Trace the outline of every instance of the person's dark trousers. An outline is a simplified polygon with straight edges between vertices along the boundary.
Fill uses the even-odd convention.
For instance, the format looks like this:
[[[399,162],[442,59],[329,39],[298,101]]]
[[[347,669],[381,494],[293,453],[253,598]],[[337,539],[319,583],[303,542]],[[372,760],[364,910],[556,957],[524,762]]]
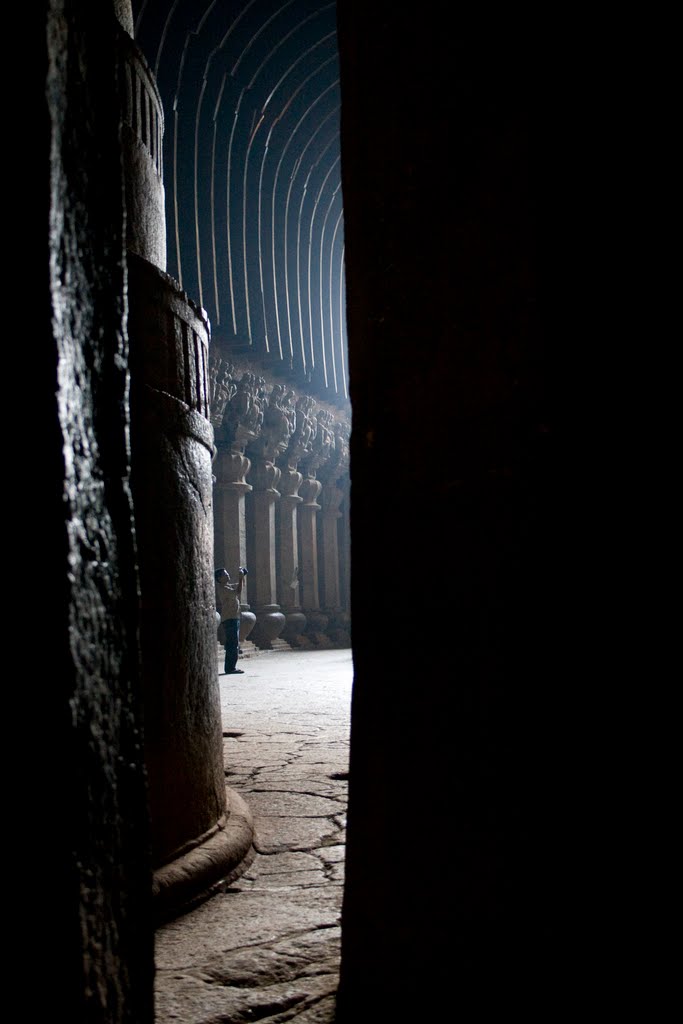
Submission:
[[[223,631],[225,652],[224,673],[231,673],[235,670],[237,663],[239,651],[239,639],[240,619],[228,619],[223,621]]]

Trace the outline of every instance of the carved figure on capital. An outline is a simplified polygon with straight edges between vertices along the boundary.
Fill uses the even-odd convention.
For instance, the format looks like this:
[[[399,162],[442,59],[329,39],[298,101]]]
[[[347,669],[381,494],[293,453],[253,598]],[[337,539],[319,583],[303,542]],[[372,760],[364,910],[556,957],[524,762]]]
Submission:
[[[282,407],[287,417],[289,426],[289,433],[290,439],[296,429],[297,414],[296,411],[296,396],[293,390],[287,388],[282,398]]]
[[[332,451],[321,475],[326,481],[336,481],[348,472],[350,461],[350,451],[349,447],[350,435],[350,425],[343,420],[334,420],[331,425],[332,439]]]
[[[334,438],[332,431],[333,415],[322,408],[316,415],[316,430],[315,435],[312,439],[310,455],[305,458],[304,462],[306,475],[314,477],[319,469],[327,462],[333,452]]]
[[[270,457],[274,459],[287,448],[292,431],[289,409],[285,405],[286,388],[281,385],[274,385],[266,409],[262,434],[267,436]]]
[[[293,420],[294,426],[290,436],[288,446],[279,462],[291,470],[296,470],[300,461],[311,452],[312,441],[316,432],[316,425],[313,413],[316,403],[310,396],[302,395],[297,399],[293,409]]]
[[[276,458],[286,449],[289,437],[289,420],[282,404],[284,390],[281,385],[275,385],[269,398],[265,400],[263,408],[263,421],[258,436],[251,441],[249,447],[249,453],[253,460],[275,462]]]
[[[255,389],[252,407],[252,414],[254,421],[252,428],[257,435],[263,426],[266,407],[267,409],[267,390],[265,377],[252,375]]]
[[[233,392],[227,404],[223,419],[222,441],[233,451],[244,453],[245,446],[259,435],[263,422],[263,391],[265,384],[264,379],[246,371],[235,384]]]
[[[317,413],[318,429],[316,439],[313,446],[314,450],[322,456],[325,462],[330,456],[334,447],[333,416],[329,411],[322,409]]]
[[[212,356],[209,369],[210,403],[210,418],[215,431],[221,427],[226,406],[236,392],[235,373],[234,365],[218,356]]]
[[[336,444],[339,455],[339,467],[343,474],[348,472],[350,464],[350,437],[351,431],[350,424],[342,421],[337,421],[336,428],[337,437],[336,438]]]

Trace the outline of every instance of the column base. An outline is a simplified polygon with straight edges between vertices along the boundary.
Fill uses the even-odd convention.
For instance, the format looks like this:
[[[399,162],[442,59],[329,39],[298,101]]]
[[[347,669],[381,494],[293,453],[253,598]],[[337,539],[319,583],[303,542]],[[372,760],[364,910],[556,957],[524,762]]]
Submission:
[[[294,648],[304,646],[304,634],[307,622],[306,616],[302,612],[297,611],[293,612],[286,612],[286,622],[280,638],[288,643]]]
[[[153,872],[152,894],[154,919],[157,925],[182,915],[230,884],[247,870],[255,857],[253,820],[250,809],[237,792],[226,786],[227,808],[216,829],[179,857]]]
[[[278,640],[285,626],[285,616],[280,610],[280,605],[268,605],[256,609],[256,623],[250,635],[251,640],[259,649],[267,650],[287,648],[287,644]]]
[[[256,622],[256,617],[254,613],[248,610],[241,610],[240,615],[240,629],[239,638],[240,642],[246,641],[253,629]]]
[[[346,648],[351,646],[351,618],[348,612],[341,610],[332,610],[328,612],[329,620],[326,631],[331,643],[335,647]]]
[[[305,611],[307,622],[304,637],[304,647],[324,649],[334,646],[327,635],[327,628],[329,620],[327,615],[317,609],[314,609]]]

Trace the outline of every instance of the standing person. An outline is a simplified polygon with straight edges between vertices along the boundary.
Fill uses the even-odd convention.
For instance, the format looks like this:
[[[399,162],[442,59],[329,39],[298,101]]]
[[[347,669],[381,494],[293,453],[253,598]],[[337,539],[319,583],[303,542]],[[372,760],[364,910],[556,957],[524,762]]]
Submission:
[[[240,576],[238,583],[234,584],[230,582],[231,578],[229,572],[223,567],[216,570],[214,574],[215,582],[216,604],[220,616],[219,637],[225,646],[225,655],[224,674],[243,674],[243,670],[236,667],[239,651],[240,614],[240,598],[247,569],[240,566],[239,572]]]

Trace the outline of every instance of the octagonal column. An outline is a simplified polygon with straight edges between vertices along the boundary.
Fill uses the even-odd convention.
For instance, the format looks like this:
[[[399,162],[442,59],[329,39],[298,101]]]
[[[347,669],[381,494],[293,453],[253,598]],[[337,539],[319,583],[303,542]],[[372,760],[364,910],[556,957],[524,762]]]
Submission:
[[[341,517],[340,506],[343,495],[341,490],[335,483],[329,482],[322,488],[322,513],[323,569],[323,606],[326,611],[332,614],[341,610],[340,597],[339,574],[339,553],[337,524]]]
[[[303,501],[298,511],[300,552],[300,582],[302,590],[302,602],[307,621],[305,635],[312,644],[327,644],[325,630],[328,620],[320,609],[319,588],[319,570],[317,524],[317,515],[322,507],[316,502],[322,488],[320,481],[313,477],[305,477],[300,486],[300,491]]]
[[[245,477],[250,467],[250,461],[241,451],[223,450],[218,453],[216,460],[216,514],[214,548],[215,567],[226,567],[233,580],[237,580],[239,567],[247,564],[245,496],[252,490],[251,485],[246,482]],[[240,640],[246,639],[250,634],[255,623],[255,617],[248,604],[248,576],[243,583],[240,611]]]
[[[340,600],[350,628],[350,587],[351,571],[349,510],[350,502],[350,479],[347,474],[343,481],[342,517],[338,523],[338,541],[340,553],[339,563],[340,567]]]
[[[247,542],[249,577],[253,607],[256,620],[250,638],[259,648],[271,650],[285,627],[285,616],[277,603],[276,562],[275,502],[281,497],[277,487],[281,471],[270,461],[256,458],[248,475],[253,488],[246,503],[248,523]]]
[[[347,518],[342,511],[342,505],[348,493],[349,439],[348,426],[340,421],[326,424],[323,420],[323,426],[328,426],[328,436],[331,440],[329,457],[322,466],[320,475],[323,483],[322,498],[323,513],[321,534],[323,547],[322,598],[323,608],[328,617],[327,634],[329,642],[337,646],[349,646],[351,642],[351,627],[348,588],[349,584],[348,565],[345,560],[348,554],[345,548],[345,537],[348,527]],[[348,502],[344,507],[348,511]]]
[[[323,484],[322,495],[322,543],[323,547],[322,604],[325,613],[328,617],[327,634],[329,641],[338,646],[350,646],[350,615],[343,606],[341,590],[340,573],[341,551],[339,530],[343,516],[341,509],[344,493],[337,481],[330,480]]]
[[[277,505],[276,519],[278,528],[278,600],[287,621],[281,637],[293,646],[300,646],[306,625],[306,617],[302,610],[300,602],[298,531],[298,523],[297,510],[303,499],[297,492],[302,480],[302,474],[287,466],[282,472],[280,488],[281,498]]]

